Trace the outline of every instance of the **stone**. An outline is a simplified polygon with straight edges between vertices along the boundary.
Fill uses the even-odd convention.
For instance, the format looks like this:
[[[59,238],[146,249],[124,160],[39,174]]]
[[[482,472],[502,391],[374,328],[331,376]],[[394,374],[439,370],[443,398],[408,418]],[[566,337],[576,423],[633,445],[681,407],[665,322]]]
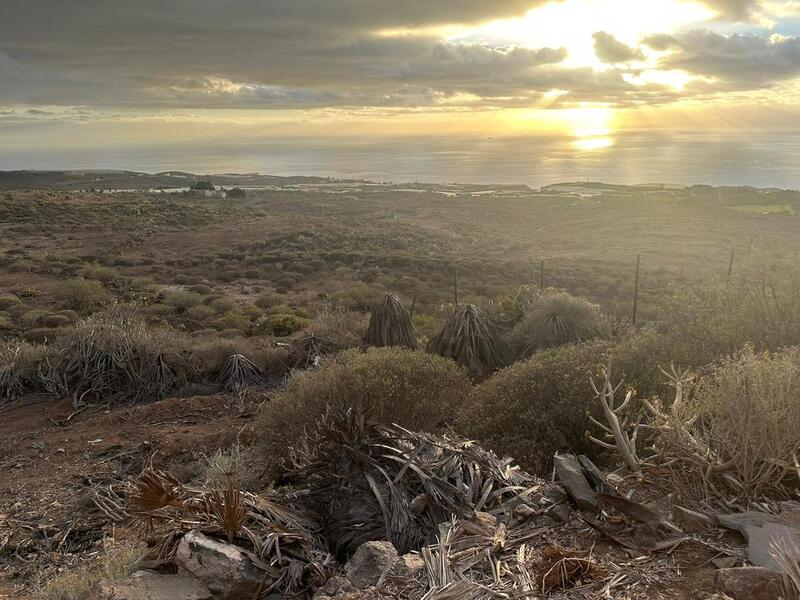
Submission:
[[[766,513],[755,511],[747,511],[747,512],[718,515],[717,519],[719,525],[728,529],[739,531],[743,534],[748,527],[761,527],[768,523],[776,521],[776,516]]]
[[[762,527],[748,527],[744,533],[747,540],[745,555],[748,561],[754,565],[767,568],[772,571],[779,572],[780,566],[772,555],[772,545],[774,541],[789,540],[795,546],[800,547],[800,531],[777,523],[768,523]]]
[[[401,556],[399,558],[391,570],[390,576],[400,578],[414,578],[425,570],[425,561],[417,554],[409,553]]]
[[[775,600],[782,595],[782,580],[781,576],[762,567],[739,567],[718,570],[715,574],[715,584],[718,590],[737,600]]]
[[[556,521],[551,517],[547,515],[542,515],[537,517],[534,521],[535,526],[538,528],[548,527],[552,527],[556,525]]]
[[[596,511],[599,509],[599,505],[598,500],[587,479],[580,463],[574,455],[568,454],[557,454],[554,458],[554,464],[557,477],[577,506],[582,509]]]
[[[533,517],[539,512],[527,504],[521,503],[514,507],[513,513],[513,517],[516,521],[520,522],[524,522]]]
[[[553,503],[562,502],[568,499],[567,495],[561,487],[556,485],[551,485],[544,489],[543,494],[543,503],[545,502],[549,504]]]
[[[423,493],[419,495],[412,499],[410,506],[411,510],[416,514],[422,514],[427,507],[428,501],[427,495]]]
[[[264,578],[264,573],[236,546],[209,538],[201,533],[193,531],[186,534],[181,540],[176,551],[175,560],[179,567],[198,578],[218,598],[225,600],[250,600],[260,587]]]
[[[322,587],[317,590],[312,599],[313,600],[321,600],[336,597],[337,595],[356,592],[359,590],[347,579],[341,576],[334,576],[327,581]]]
[[[578,460],[585,474],[594,490],[600,492],[615,494],[616,490],[611,486],[606,477],[594,463],[587,457],[583,455],[579,455]]]
[[[712,528],[716,525],[716,520],[712,517],[683,507],[675,504],[672,508],[672,518],[676,525],[680,527],[685,533],[699,533]]]
[[[473,515],[471,520],[475,523],[488,530],[492,531],[496,528],[498,523],[497,518],[493,515],[489,513],[483,512],[478,512]]]
[[[212,600],[213,596],[209,589],[200,581],[192,575],[186,574],[163,574],[146,571],[138,571],[128,578],[99,582],[88,591],[83,600]]]
[[[371,541],[361,545],[352,556],[345,566],[347,577],[355,587],[361,590],[376,585],[386,577],[398,559],[398,552],[390,541]]]
[[[561,522],[565,522],[569,521],[571,517],[572,511],[567,504],[559,504],[552,507],[548,512],[557,520]]]

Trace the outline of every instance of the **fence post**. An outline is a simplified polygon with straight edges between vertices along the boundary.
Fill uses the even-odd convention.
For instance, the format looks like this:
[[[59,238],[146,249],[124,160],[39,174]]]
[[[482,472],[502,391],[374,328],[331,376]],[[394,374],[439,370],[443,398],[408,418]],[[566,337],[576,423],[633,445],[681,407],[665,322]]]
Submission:
[[[640,268],[640,254],[636,254],[636,267],[634,287],[633,309],[632,318],[632,323],[634,327],[637,325],[638,315],[638,298],[639,290]]]
[[[539,279],[539,287],[540,289],[544,289],[544,260],[540,260]]]
[[[459,286],[458,267],[456,266],[454,270],[454,313],[458,309],[459,301],[458,292],[459,294]]]
[[[734,263],[735,253],[735,248],[732,248],[731,250],[728,268],[727,276],[729,279],[732,275]]]

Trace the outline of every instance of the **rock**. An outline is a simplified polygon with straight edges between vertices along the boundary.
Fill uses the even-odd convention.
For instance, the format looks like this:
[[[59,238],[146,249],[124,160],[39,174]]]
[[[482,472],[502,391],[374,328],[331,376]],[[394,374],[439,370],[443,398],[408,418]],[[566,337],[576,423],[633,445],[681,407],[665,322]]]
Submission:
[[[746,512],[720,515],[716,518],[719,525],[728,529],[739,531],[743,534],[748,527],[760,527],[768,523],[776,521],[776,516],[766,513],[755,511],[748,511]]]
[[[357,592],[358,591],[354,585],[347,579],[341,576],[336,576],[329,579],[322,587],[317,590],[312,599],[313,600],[321,600],[335,597],[341,594]]]
[[[764,567],[775,572],[780,572],[780,567],[773,557],[771,549],[774,541],[789,540],[796,546],[800,547],[800,531],[777,523],[768,523],[762,527],[748,527],[744,533],[748,543],[745,553],[747,560],[757,566]]]
[[[773,540],[788,539],[800,546],[800,529],[785,524],[787,517],[791,517],[791,513],[776,515],[754,511],[724,515],[720,515],[717,519],[721,526],[738,531],[742,534],[747,543],[745,554],[748,561],[757,566],[763,567],[778,572],[778,564],[771,556],[771,547]]]
[[[473,515],[471,520],[482,527],[490,531],[492,531],[496,528],[498,523],[497,518],[493,515],[489,513],[483,512],[478,512]]]
[[[423,493],[418,495],[411,500],[410,506],[411,510],[416,514],[422,514],[427,507],[428,501],[427,495]]]
[[[775,600],[782,595],[782,579],[779,575],[761,567],[740,567],[738,568],[721,569],[715,572],[715,584],[718,590],[737,600]]]
[[[409,553],[399,557],[399,558],[391,570],[390,574],[392,577],[405,578],[413,578],[420,574],[425,568],[424,560],[417,554]]]
[[[555,485],[551,485],[543,490],[543,496],[544,502],[547,502],[548,504],[560,502],[567,500],[567,496],[563,489],[559,486]]]
[[[731,568],[736,566],[740,561],[739,557],[733,556],[725,556],[721,557],[715,558],[711,561],[714,566],[719,569]]]
[[[611,486],[606,477],[594,463],[587,457],[583,455],[579,455],[578,460],[585,474],[594,490],[606,493],[616,493],[616,490]]]
[[[163,574],[146,571],[138,571],[128,578],[99,582],[88,591],[83,600],[212,600],[213,595],[203,583],[193,576],[188,574]]]
[[[226,600],[250,600],[259,588],[265,575],[238,547],[205,537],[202,533],[191,531],[181,539],[174,559],[179,567],[201,580],[216,597]]]
[[[716,526],[716,520],[709,516],[677,505],[672,506],[672,516],[674,523],[687,533],[700,533]]]
[[[513,513],[513,517],[516,521],[520,522],[524,522],[533,517],[537,514],[537,510],[531,507],[526,504],[521,503],[514,507]]]
[[[565,522],[569,521],[571,517],[572,511],[567,504],[559,504],[552,507],[549,512],[554,518],[561,522]]]
[[[390,571],[398,559],[398,553],[394,546],[389,541],[371,541],[361,545],[352,556],[345,566],[347,577],[359,590],[378,584]]]
[[[556,520],[547,515],[541,515],[534,520],[534,523],[537,528],[548,527],[552,527],[556,525]]]
[[[568,454],[555,455],[554,459],[554,464],[557,477],[577,506],[582,509],[595,511],[599,509],[599,504],[596,496],[589,484],[582,467],[578,460],[574,455]]]

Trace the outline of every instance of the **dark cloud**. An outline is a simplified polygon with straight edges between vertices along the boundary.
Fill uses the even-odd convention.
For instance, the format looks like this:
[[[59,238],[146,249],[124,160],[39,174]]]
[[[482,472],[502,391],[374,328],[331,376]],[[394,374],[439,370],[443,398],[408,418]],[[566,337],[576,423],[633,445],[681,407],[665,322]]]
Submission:
[[[491,106],[528,106],[553,89],[562,90],[561,102],[597,100],[619,104],[671,101],[675,92],[662,86],[634,86],[626,80],[626,63],[642,59],[641,50],[623,44],[604,31],[595,34],[595,49],[600,59],[614,66],[602,72],[563,66],[567,51],[561,48],[520,48],[444,41],[432,33],[431,27],[520,15],[547,0],[237,0],[0,0],[0,104],[83,106],[99,108],[272,108],[432,106],[470,95],[470,102]],[[664,64],[702,74],[714,71],[732,80],[738,67],[747,73],[742,82],[756,84],[792,73],[785,48],[752,46],[761,58],[750,60],[727,41],[704,45],[692,38],[660,36],[648,39],[651,48],[676,49]],[[750,14],[755,2],[711,0],[707,2],[731,17]],[[417,34],[385,36],[380,31],[417,28]],[[758,59],[774,63],[763,69],[761,80],[753,72]]]
[[[672,37],[666,47],[673,51],[661,60],[661,67],[669,69],[683,69],[691,73],[719,79],[718,88],[737,89],[756,89],[770,86],[782,80],[800,76],[800,39],[791,37],[735,34],[723,35],[703,29]],[[657,45],[665,40],[656,40]]]
[[[613,64],[644,60],[644,55],[640,49],[632,48],[620,41],[610,34],[604,31],[600,31],[593,34],[595,55],[603,62]]]

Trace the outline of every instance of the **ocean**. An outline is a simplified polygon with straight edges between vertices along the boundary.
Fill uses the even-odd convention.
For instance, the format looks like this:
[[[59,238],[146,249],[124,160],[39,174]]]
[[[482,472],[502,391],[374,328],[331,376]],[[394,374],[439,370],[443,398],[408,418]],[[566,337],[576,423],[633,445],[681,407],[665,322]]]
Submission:
[[[399,182],[527,184],[536,187],[562,181],[597,180],[610,183],[658,183],[732,185],[748,185],[760,187],[800,188],[800,131],[772,132],[672,133],[644,131],[617,133],[597,138],[576,139],[568,137],[540,136],[494,137],[489,136],[339,137],[313,138],[304,137],[272,138],[243,142],[219,139],[177,144],[117,143],[110,139],[107,146],[84,148],[78,143],[71,150],[39,148],[4,149],[0,140],[0,170],[27,169],[70,169],[107,168],[154,172],[179,169],[196,173],[253,172],[277,175],[311,175]]]

